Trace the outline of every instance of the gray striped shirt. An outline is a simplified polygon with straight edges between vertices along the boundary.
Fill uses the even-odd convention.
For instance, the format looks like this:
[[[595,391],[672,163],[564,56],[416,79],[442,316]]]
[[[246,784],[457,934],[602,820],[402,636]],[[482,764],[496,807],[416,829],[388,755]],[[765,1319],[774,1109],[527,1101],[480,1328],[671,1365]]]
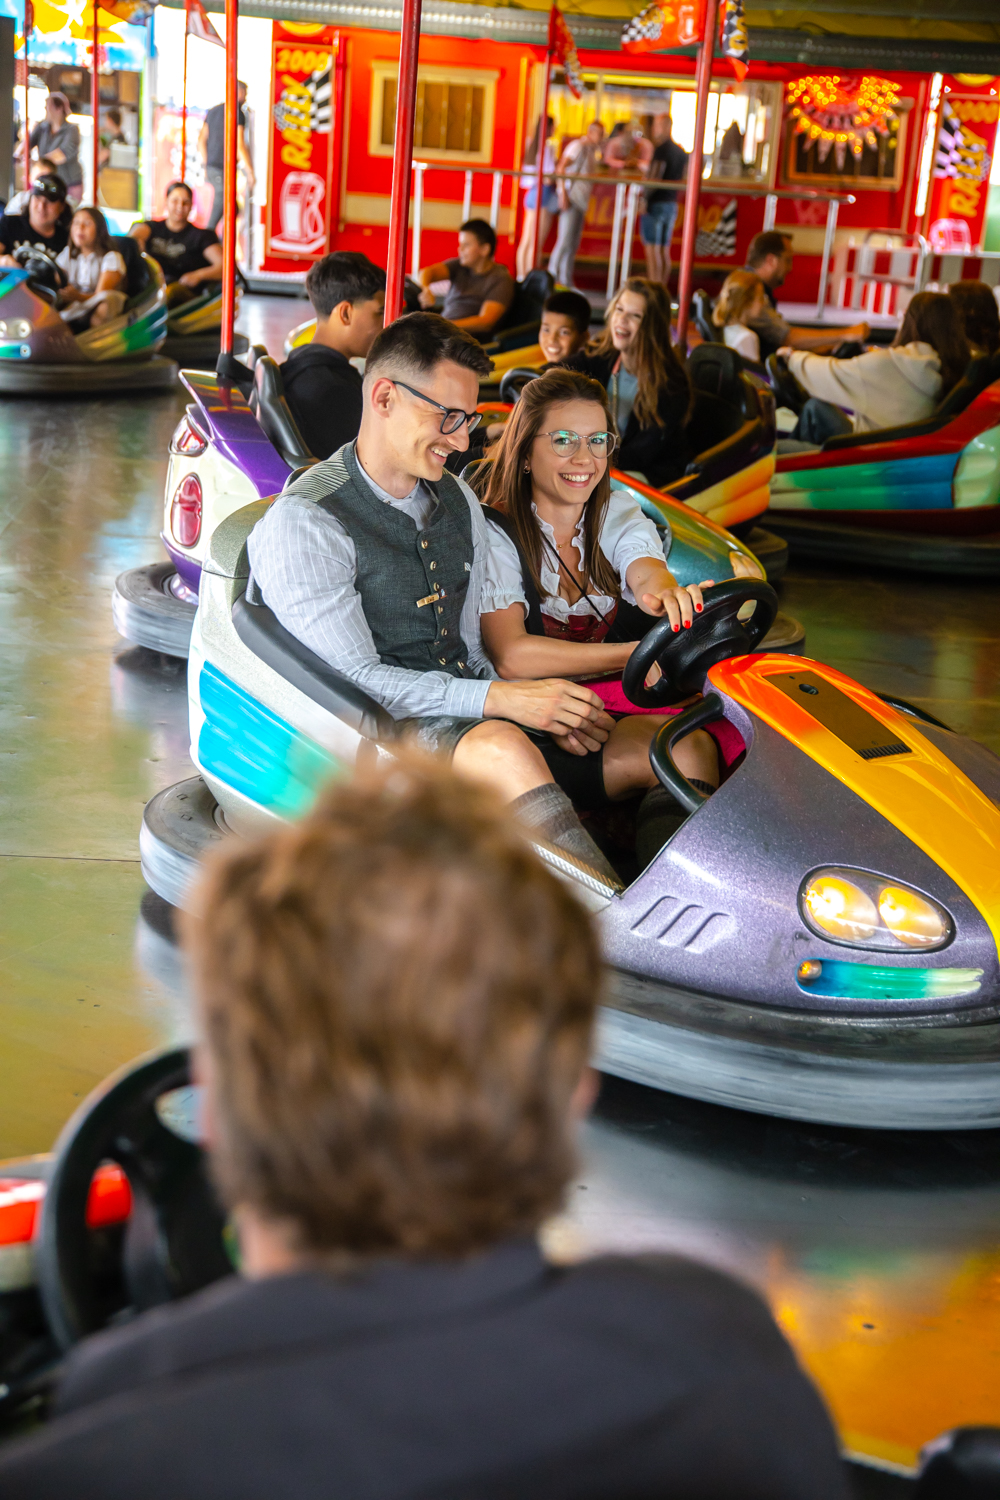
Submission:
[[[313,466],[275,500],[249,536],[248,551],[254,581],[281,624],[301,642],[368,693],[396,719],[441,715],[481,718],[490,684],[497,676],[482,646],[479,617],[489,540],[479,500],[465,483],[458,481],[470,507],[474,554],[469,586],[461,616],[461,630],[475,679],[460,679],[439,671],[419,672],[381,662],[356,587],[356,554],[353,541],[340,523],[316,502],[336,489],[342,481],[342,461],[336,455]],[[403,499],[394,498],[374,483],[358,463],[358,467],[377,497],[413,518],[415,530],[425,527],[436,501],[422,481]]]

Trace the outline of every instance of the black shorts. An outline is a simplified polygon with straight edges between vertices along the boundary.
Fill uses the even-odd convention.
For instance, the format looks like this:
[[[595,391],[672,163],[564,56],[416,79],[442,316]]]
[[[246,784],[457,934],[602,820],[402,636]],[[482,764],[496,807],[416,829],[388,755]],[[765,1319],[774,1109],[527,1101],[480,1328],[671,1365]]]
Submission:
[[[525,731],[539,748],[555,781],[575,805],[587,811],[596,811],[608,806],[610,801],[605,790],[603,772],[603,749],[580,756],[570,753],[557,744],[551,736],[542,732]]]

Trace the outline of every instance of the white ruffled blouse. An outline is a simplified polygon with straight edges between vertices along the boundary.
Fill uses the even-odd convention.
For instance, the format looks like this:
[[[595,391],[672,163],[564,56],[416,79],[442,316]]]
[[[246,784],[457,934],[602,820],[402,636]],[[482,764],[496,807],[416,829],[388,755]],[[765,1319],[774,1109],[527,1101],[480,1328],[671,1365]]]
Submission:
[[[623,599],[634,605],[636,601],[626,582],[626,571],[634,561],[647,556],[665,562],[664,546],[656,528],[634,501],[620,491],[612,491],[600,537],[601,548],[619,576]],[[480,615],[504,609],[515,603],[521,603],[527,615],[527,604],[517,552],[513,543],[497,526],[489,525],[489,549],[480,606]],[[607,615],[617,601],[597,593],[571,602],[559,596],[560,577],[555,560],[556,539],[551,525],[539,517],[536,508],[532,506],[539,526],[553,548],[553,553],[543,546],[540,573],[545,594],[540,603],[543,613],[561,622],[572,616],[594,614]],[[583,516],[573,537],[582,565],[584,557]]]

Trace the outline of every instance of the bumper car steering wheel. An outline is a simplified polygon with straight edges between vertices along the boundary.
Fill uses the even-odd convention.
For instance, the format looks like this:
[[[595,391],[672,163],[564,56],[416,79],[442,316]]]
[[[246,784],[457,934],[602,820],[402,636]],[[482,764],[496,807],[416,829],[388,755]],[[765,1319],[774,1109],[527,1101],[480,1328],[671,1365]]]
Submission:
[[[784,360],[779,358],[777,354],[771,353],[766,359],[765,368],[769,382],[778,400],[778,404],[787,408],[797,415],[801,413],[809,394],[788,368]]]
[[[54,294],[68,285],[68,279],[62,269],[57,264],[55,259],[48,251],[37,245],[22,245],[15,250],[13,258],[19,266],[28,271],[31,282],[34,286],[45,288]]]
[[[514,404],[519,400],[522,389],[531,380],[538,378],[542,371],[536,368],[516,367],[506,371],[501,380],[499,388],[500,402]]]
[[[39,1291],[51,1332],[63,1350],[103,1326],[126,1305],[139,1311],[197,1290],[234,1271],[223,1240],[224,1217],[208,1178],[202,1147],[166,1125],[158,1106],[163,1097],[191,1084],[189,1053],[181,1048],[146,1059],[112,1076],[89,1097],[64,1128],[56,1147],[54,1166],[43,1205],[35,1253]],[[96,1267],[85,1214],[90,1186],[96,1167],[110,1158],[126,1172],[132,1195],[132,1210],[124,1232],[121,1274],[110,1287],[107,1274]]]

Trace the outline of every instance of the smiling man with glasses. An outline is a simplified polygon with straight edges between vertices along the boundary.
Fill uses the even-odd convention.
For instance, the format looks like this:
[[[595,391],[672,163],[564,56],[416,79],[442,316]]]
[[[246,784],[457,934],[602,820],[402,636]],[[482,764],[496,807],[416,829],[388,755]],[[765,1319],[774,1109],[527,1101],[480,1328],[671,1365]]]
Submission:
[[[307,471],[276,500],[252,532],[248,547],[255,588],[286,629],[387,708],[401,736],[451,758],[459,773],[491,784],[541,836],[613,884],[618,879],[576,817],[570,800],[558,787],[539,747],[524,730],[543,731],[576,756],[601,745],[614,725],[598,696],[584,685],[560,679],[500,681],[483,648],[479,619],[489,541],[480,504],[470,488],[445,469],[448,459],[469,448],[469,434],[478,424],[478,387],[490,364],[476,339],[433,313],[414,313],[396,321],[375,340],[366,363],[359,437]]]

